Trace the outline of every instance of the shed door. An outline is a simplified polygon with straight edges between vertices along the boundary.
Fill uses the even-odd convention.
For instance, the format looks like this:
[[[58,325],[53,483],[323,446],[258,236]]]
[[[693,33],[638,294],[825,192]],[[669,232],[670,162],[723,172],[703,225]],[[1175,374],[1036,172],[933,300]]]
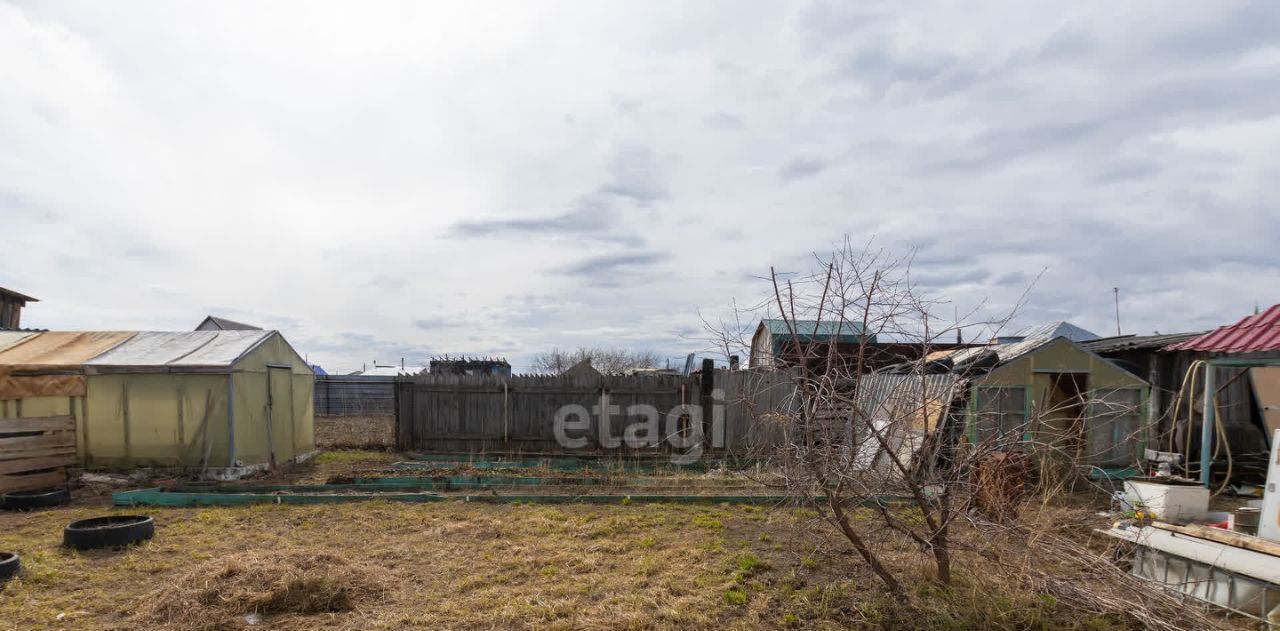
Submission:
[[[294,423],[292,381],[292,373],[291,368],[268,366],[268,435],[270,442],[270,462],[273,467],[278,457],[287,460],[293,457]]]

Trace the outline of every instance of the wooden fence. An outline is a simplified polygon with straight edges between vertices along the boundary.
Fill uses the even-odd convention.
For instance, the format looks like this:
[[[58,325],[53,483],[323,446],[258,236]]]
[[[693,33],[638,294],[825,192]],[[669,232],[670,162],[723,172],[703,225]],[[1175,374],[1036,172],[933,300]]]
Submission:
[[[0,492],[43,489],[66,485],[65,467],[76,463],[76,440],[74,419],[70,416],[52,416],[44,417],[0,418]]]
[[[429,452],[480,452],[513,451],[543,453],[572,453],[617,451],[623,453],[687,451],[692,419],[702,417],[703,451],[742,456],[782,439],[781,424],[770,418],[770,412],[780,409],[789,399],[790,386],[786,372],[719,371],[712,378],[664,376],[592,377],[520,376],[508,378],[485,376],[428,375],[400,378],[396,385],[396,444],[399,449]],[[653,439],[643,446],[626,445],[628,426],[645,426],[637,434]],[[556,414],[566,415],[573,427],[556,436]],[[655,434],[651,416],[634,406],[647,406],[658,413]],[[602,410],[615,409],[602,433]],[[569,445],[562,438],[574,439]]]
[[[316,415],[340,415],[344,416],[378,414],[390,414],[394,412],[395,392],[394,377],[349,375],[316,376],[313,393],[314,399],[314,410]]]

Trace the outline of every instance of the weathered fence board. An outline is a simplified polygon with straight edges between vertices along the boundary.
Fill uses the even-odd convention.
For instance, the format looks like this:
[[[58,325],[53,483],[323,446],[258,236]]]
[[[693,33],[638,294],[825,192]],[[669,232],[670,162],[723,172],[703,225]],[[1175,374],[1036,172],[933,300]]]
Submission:
[[[353,375],[345,376],[330,375],[316,377],[313,393],[315,415],[336,415],[389,414],[394,412],[395,386],[394,377]]]
[[[51,416],[47,417],[24,417],[0,419],[0,492],[7,492],[48,488],[66,484],[66,473],[64,467],[75,463],[76,447],[75,422],[72,416]]]
[[[792,385],[786,372],[719,371],[709,383],[700,377],[651,376],[599,377],[522,376],[506,378],[487,376],[429,375],[401,378],[396,383],[396,440],[398,448],[428,452],[516,451],[546,453],[614,452],[624,455],[688,450],[688,445],[673,445],[669,439],[676,431],[689,432],[689,419],[701,413],[704,431],[703,451],[736,455],[780,441],[782,423],[761,420],[788,403]],[[556,419],[558,414],[574,421],[563,434],[574,440],[571,444],[556,438]],[[638,425],[634,435],[653,439],[642,446],[630,446],[625,442],[627,426]],[[712,430],[717,424],[723,428],[723,437],[717,437]],[[765,379],[763,390],[752,379]],[[605,424],[603,410],[611,412]],[[656,428],[651,426],[656,413]]]

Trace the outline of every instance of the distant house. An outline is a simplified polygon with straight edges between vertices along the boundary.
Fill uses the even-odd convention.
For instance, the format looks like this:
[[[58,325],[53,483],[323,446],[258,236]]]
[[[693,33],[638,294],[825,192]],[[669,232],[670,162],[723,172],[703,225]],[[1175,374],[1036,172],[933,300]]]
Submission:
[[[769,368],[793,363],[798,358],[816,355],[815,351],[834,343],[838,354],[846,354],[855,351],[864,340],[862,324],[834,321],[797,320],[789,322],[781,319],[762,319],[752,339],[749,368]],[[865,336],[867,342],[875,342],[875,335]]]
[[[511,377],[511,365],[503,358],[457,358],[443,357],[430,360],[430,374],[483,375]]]
[[[194,329],[197,331],[220,331],[243,330],[263,330],[260,327],[215,316],[209,315]]]
[[[38,302],[38,299],[7,289],[0,287],[0,330],[7,329],[21,329],[21,312],[28,302]]]
[[[374,365],[352,374],[356,376],[377,377],[386,377],[391,378],[399,376],[409,376],[423,374],[427,374],[427,367],[419,365],[407,365],[404,363],[388,365],[384,364],[379,364],[375,361]]]
[[[572,366],[560,374],[563,376],[577,378],[594,378],[601,377],[602,373],[591,365],[591,357],[587,357]]]

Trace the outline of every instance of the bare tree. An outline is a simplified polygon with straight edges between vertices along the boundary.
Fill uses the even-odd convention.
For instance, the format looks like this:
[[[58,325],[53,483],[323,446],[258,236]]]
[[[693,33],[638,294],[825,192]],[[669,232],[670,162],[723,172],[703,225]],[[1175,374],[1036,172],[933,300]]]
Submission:
[[[574,351],[567,351],[555,348],[534,358],[533,366],[536,371],[553,374],[560,374],[582,361],[589,358],[593,367],[602,373],[612,375],[623,374],[631,370],[643,368],[654,368],[658,366],[658,356],[652,351],[635,351],[618,348],[580,347]]]
[[[970,372],[932,354],[934,345],[955,338],[959,327],[980,327],[994,333],[1003,329],[1026,299],[1026,294],[1002,317],[980,320],[975,316],[981,306],[961,316],[947,302],[926,296],[911,283],[911,258],[896,259],[868,247],[856,247],[847,239],[828,255],[815,255],[814,273],[787,278],[771,269],[769,311],[788,327],[777,353],[778,368],[790,378],[793,393],[782,409],[754,411],[780,427],[781,440],[761,445],[759,456],[767,461],[789,493],[822,504],[824,517],[848,540],[858,555],[894,595],[907,597],[904,582],[876,545],[886,531],[907,540],[931,561],[933,578],[942,585],[952,584],[958,545],[980,558],[980,551],[952,536],[958,523],[1009,540],[1016,537],[1024,549],[1043,549],[1048,540],[1059,553],[1066,545],[1025,526],[1009,524],[1029,495],[1027,482],[1052,460],[1075,472],[1088,452],[1079,423],[1053,424],[1058,411],[1041,404],[1018,417],[976,409],[976,437],[962,437],[959,424]],[[913,359],[874,373],[866,368],[874,338],[913,342],[918,348]],[[716,349],[742,348],[741,317],[709,325]],[[1078,411],[1117,403],[1095,400],[1083,391],[1064,405]],[[1162,627],[1155,614],[1142,618],[1144,625]],[[1045,492],[1062,493],[1064,476]],[[1071,596],[1078,599],[1089,588],[1078,588]],[[975,348],[970,358],[989,351]],[[1153,596],[1157,606],[1171,605]],[[1117,415],[1136,411],[1115,409]]]

